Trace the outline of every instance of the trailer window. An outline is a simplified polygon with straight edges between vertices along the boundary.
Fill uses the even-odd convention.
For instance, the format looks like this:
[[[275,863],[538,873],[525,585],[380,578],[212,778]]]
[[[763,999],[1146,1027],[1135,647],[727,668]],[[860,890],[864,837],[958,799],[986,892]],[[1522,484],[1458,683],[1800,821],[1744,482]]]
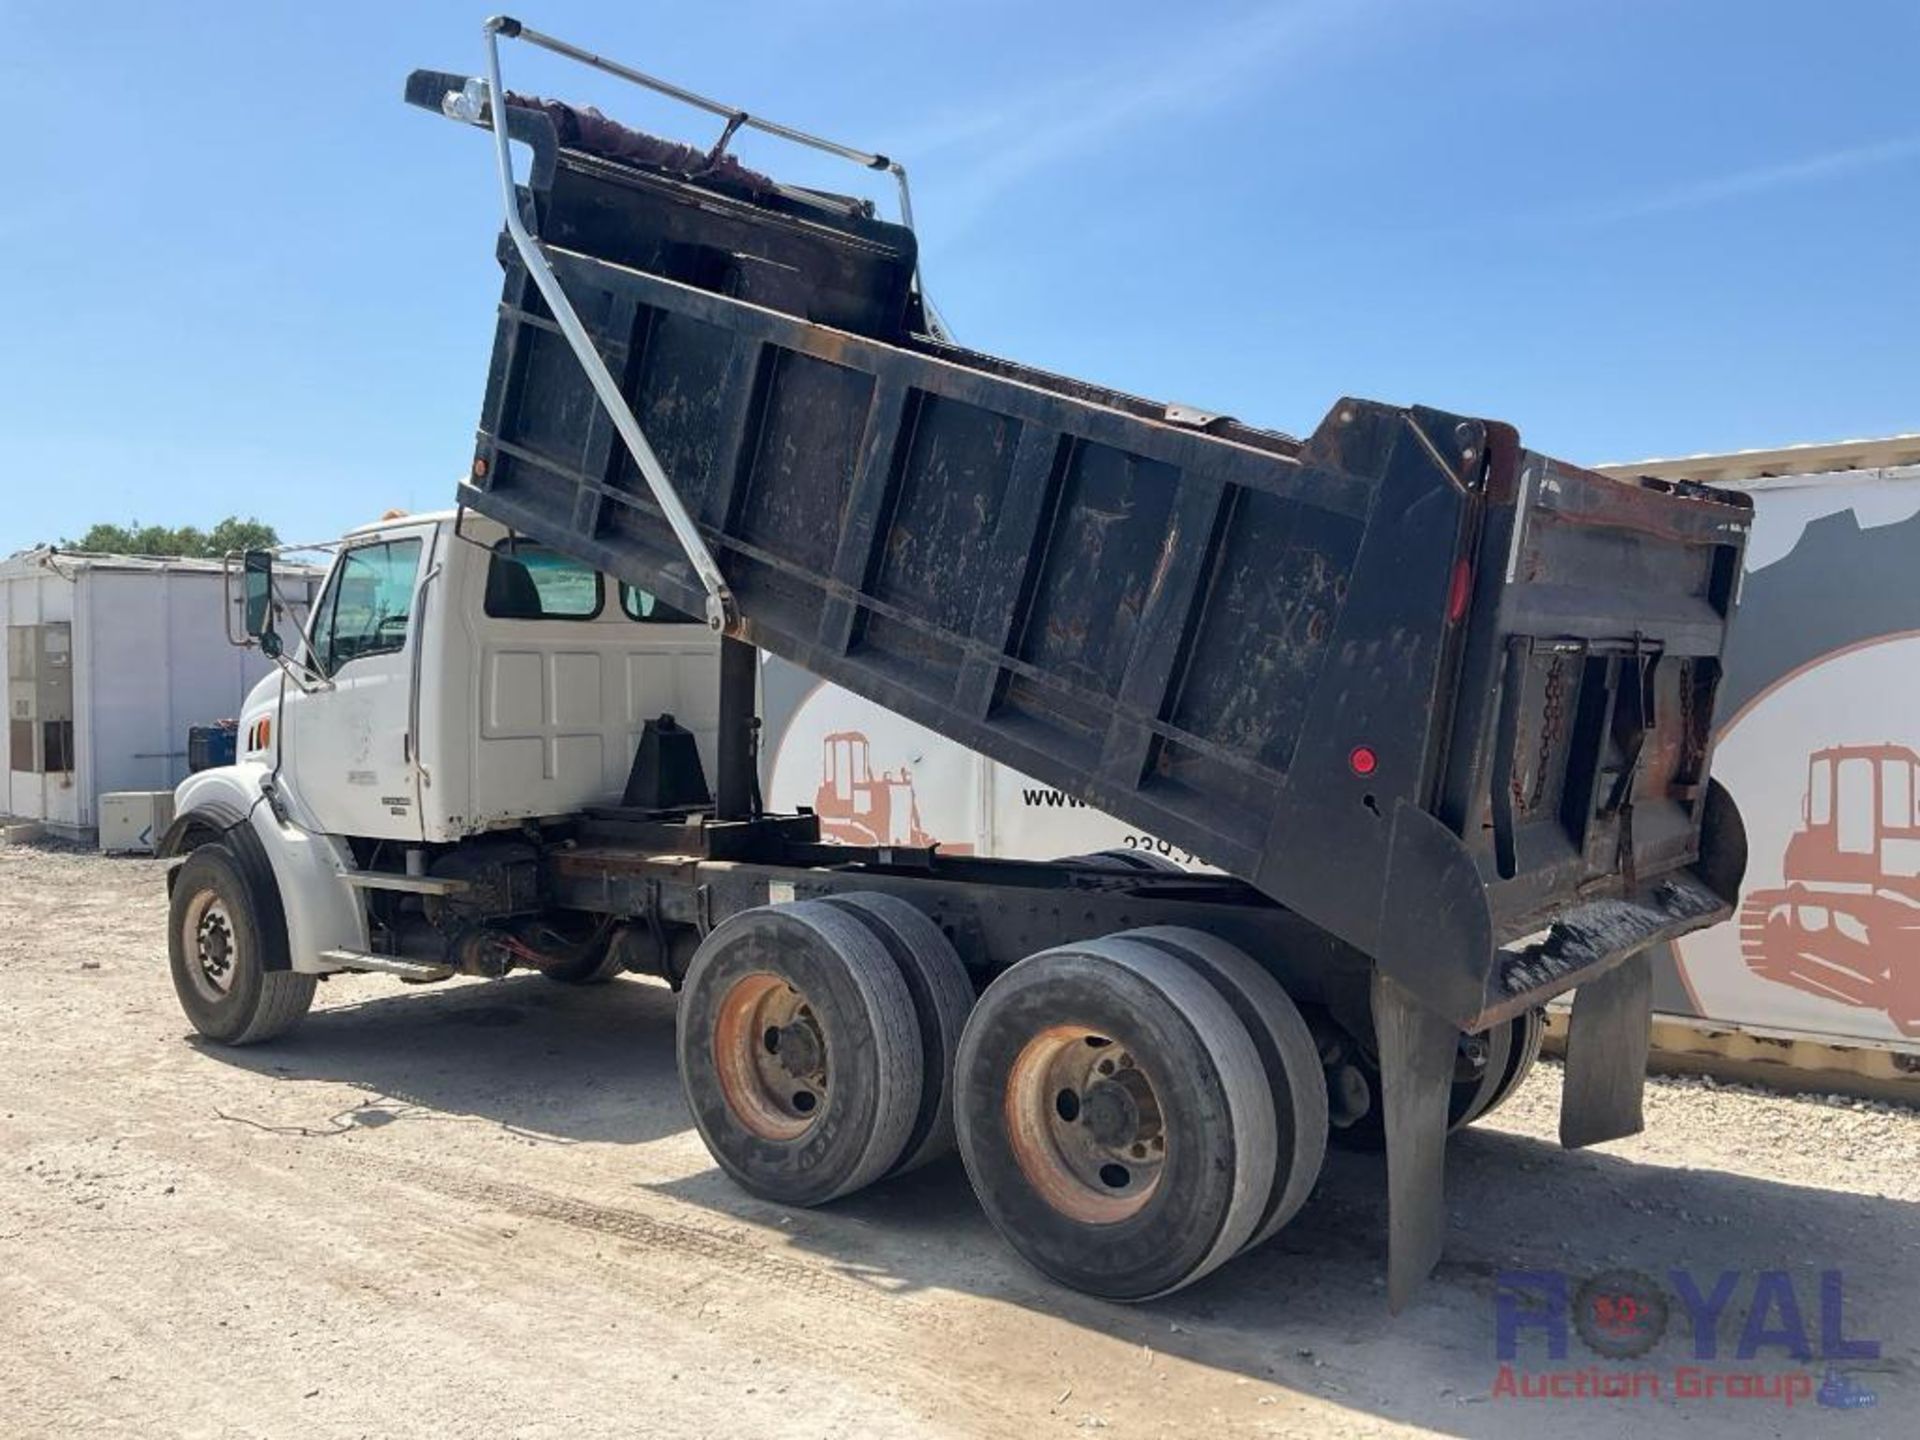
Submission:
[[[355,659],[404,650],[421,544],[417,537],[361,545],[343,552],[315,613],[313,627],[315,664],[329,676]]]
[[[702,624],[698,618],[676,608],[649,592],[622,582],[620,589],[622,609],[630,619],[644,623],[657,624]]]
[[[1831,797],[1831,761],[1825,758],[1818,758],[1811,763],[1808,803],[1808,819],[1811,825],[1824,826],[1831,823],[1832,814]]]
[[[1842,759],[1838,764],[1836,780],[1836,809],[1838,817],[1837,847],[1841,852],[1872,853],[1876,839],[1874,762],[1868,757]]]
[[[600,614],[603,604],[603,587],[599,572],[533,542],[509,538],[497,543],[489,562],[484,609],[490,618],[521,620],[591,620]]]
[[[1887,759],[1882,761],[1882,824],[1887,828],[1905,829],[1912,825],[1914,812],[1913,774],[1910,762],[1903,759]]]

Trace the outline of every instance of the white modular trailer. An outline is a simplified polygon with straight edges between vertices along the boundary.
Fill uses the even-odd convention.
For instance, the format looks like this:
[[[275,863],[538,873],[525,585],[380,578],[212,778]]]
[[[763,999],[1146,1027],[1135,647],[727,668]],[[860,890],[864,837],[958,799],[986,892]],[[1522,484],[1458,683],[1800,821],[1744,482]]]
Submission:
[[[1745,911],[1732,922],[1688,936],[1655,963],[1657,1009],[1672,1022],[1662,1034],[1729,1028],[1782,1051],[1794,1041],[1850,1048],[1886,1063],[1852,1067],[1870,1074],[1920,1072],[1920,436],[1603,467],[1617,474],[1693,478],[1750,492],[1757,508],[1742,596],[1730,643],[1714,769],[1739,801],[1750,845]],[[990,763],[955,743],[775,660],[764,668],[766,789],[770,806],[816,808],[827,837],[849,843],[928,844],[1006,857],[1044,859],[1111,849],[1150,852],[1192,868],[1204,863],[1059,791]]]
[[[258,652],[228,644],[230,597],[218,561],[98,555],[37,548],[0,560],[0,641],[7,678],[7,771],[0,812],[43,823],[56,834],[87,836],[99,825],[98,797],[109,792],[169,790],[187,774],[188,727],[237,716],[247,692],[270,666]],[[299,567],[285,567],[279,580],[302,619],[313,579]],[[237,608],[231,616],[233,634],[240,632]]]
[[[1740,805],[1750,851],[1741,909],[1730,922],[1683,937],[1655,967],[1657,1010],[1700,1031],[1724,1027],[1776,1049],[1807,1041],[1849,1048],[1861,1074],[1920,1075],[1920,435],[1625,465],[1614,472],[1700,480],[1749,492],[1756,506],[1738,612],[1729,638],[1713,769]]]

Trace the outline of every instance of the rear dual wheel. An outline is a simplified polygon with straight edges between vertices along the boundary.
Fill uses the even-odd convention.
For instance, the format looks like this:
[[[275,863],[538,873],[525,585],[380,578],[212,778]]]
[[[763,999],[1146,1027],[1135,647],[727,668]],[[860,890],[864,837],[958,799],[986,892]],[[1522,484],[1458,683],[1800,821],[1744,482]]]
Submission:
[[[604,985],[625,974],[625,958],[617,947],[602,940],[573,956],[539,967],[539,974],[556,983],[585,987]]]
[[[1227,1002],[1248,1033],[1261,1060],[1274,1105],[1276,1136],[1276,1172],[1260,1222],[1245,1248],[1262,1244],[1293,1218],[1306,1201],[1321,1172],[1329,1133],[1329,1098],[1316,1044],[1305,1020],[1276,978],[1243,950],[1208,933],[1184,927],[1165,926],[1127,932],[1123,938],[1136,938],[1169,952],[1199,971]]]
[[[1126,847],[1121,847],[1060,858],[1053,863],[1099,870],[1184,874],[1188,873],[1185,868],[1170,858],[1152,850]]]
[[[1449,1098],[1448,1128],[1451,1133],[1477,1122],[1506,1102],[1526,1079],[1538,1058],[1545,1030],[1544,1010],[1532,1009],[1476,1035],[1461,1035],[1457,1048],[1455,1072]],[[1364,1058],[1357,1063],[1368,1092],[1369,1108],[1356,1122],[1331,1132],[1334,1143],[1349,1150],[1380,1151],[1385,1145],[1379,1070]]]
[[[1245,954],[1199,932],[1158,927],[1058,947],[1021,961],[988,987],[968,1020],[958,1066],[957,1120],[961,1152],[977,1195],[994,1226],[1033,1266],[1065,1285],[1112,1300],[1143,1300],[1187,1286],[1285,1223],[1311,1188],[1326,1134],[1324,1081],[1304,1024],[1276,983]]]
[[[975,998],[972,981],[950,940],[924,913],[897,897],[877,892],[859,892],[826,898],[822,903],[858,918],[887,951],[910,994],[919,1038],[920,1098],[906,1144],[888,1174],[904,1173],[949,1153],[954,1148],[953,1077],[962,1031]]]
[[[1477,1103],[1456,1123],[1456,1127],[1474,1123],[1504,1104],[1527,1078],[1539,1057],[1546,1029],[1545,1010],[1532,1008],[1507,1023],[1510,1036],[1507,1057],[1498,1081],[1488,1086],[1476,1097]]]
[[[762,1197],[794,1205],[822,1204],[943,1153],[952,1143],[950,1076],[972,990],[964,967],[940,929],[906,903],[880,894],[858,894],[760,908],[735,915],[711,932],[693,958],[680,1001],[677,1038],[682,1085],[697,1126],[717,1163],[743,1187]]]
[[[1202,932],[1163,926],[1055,948],[1013,966],[975,1007],[964,968],[940,929],[912,907],[885,895],[857,894],[744,911],[717,928],[697,951],[682,995],[678,1036],[682,1082],[698,1128],[720,1166],[751,1192],[789,1204],[821,1204],[943,1153],[956,1131],[969,1175],[989,1218],[1023,1256],[1054,1280],[1109,1299],[1140,1300],[1181,1288],[1274,1233],[1300,1207],[1319,1172],[1327,1131],[1325,1082],[1308,1028],[1279,985],[1251,957]]]

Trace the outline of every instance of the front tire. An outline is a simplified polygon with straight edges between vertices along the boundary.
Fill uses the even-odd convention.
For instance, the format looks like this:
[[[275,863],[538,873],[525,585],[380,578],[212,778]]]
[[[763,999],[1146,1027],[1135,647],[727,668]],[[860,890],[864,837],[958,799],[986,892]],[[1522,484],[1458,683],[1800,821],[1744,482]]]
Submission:
[[[317,977],[288,969],[287,942],[275,897],[260,895],[226,845],[215,843],[193,850],[176,875],[170,898],[169,949],[172,980],[183,1011],[200,1035],[225,1045],[257,1044],[286,1032],[308,1012],[314,996]]]

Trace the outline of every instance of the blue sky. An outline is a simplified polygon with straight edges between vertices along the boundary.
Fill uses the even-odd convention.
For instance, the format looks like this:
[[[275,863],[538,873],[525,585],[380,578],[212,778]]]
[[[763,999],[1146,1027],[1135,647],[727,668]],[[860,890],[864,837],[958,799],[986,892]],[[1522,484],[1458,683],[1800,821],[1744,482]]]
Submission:
[[[1300,432],[1347,393],[1510,419],[1533,446],[1588,462],[1920,430],[1920,106],[1920,7],[1899,3],[1366,3],[901,3],[539,4],[525,21],[765,114],[901,157],[910,165],[930,289],[962,340],[1032,364]],[[271,520],[287,538],[322,538],[392,507],[440,506],[467,460],[490,344],[497,203],[483,137],[400,104],[410,67],[480,68],[479,4],[162,5],[1,0],[0,99],[13,145],[0,221],[0,442],[7,456],[0,551],[80,532],[95,520],[206,524],[233,510]],[[506,49],[509,84],[601,106],[644,127],[704,142],[711,124],[522,46]],[[857,188],[867,177],[762,140],[742,152],[785,178]]]

